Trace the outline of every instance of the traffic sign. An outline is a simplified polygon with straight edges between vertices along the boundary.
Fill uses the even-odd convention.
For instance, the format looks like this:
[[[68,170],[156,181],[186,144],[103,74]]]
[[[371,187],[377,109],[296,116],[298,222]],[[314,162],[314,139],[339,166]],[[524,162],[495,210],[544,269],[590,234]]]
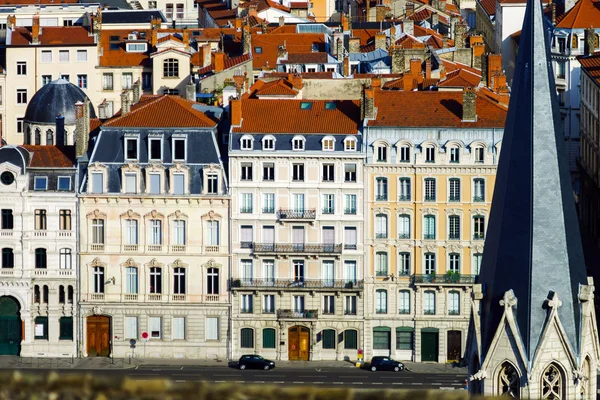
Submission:
[[[136,341],[135,339],[131,339],[130,342],[130,347],[131,349],[135,349],[136,347]]]
[[[143,339],[148,339],[148,333],[146,332],[142,332],[141,336],[142,336]]]

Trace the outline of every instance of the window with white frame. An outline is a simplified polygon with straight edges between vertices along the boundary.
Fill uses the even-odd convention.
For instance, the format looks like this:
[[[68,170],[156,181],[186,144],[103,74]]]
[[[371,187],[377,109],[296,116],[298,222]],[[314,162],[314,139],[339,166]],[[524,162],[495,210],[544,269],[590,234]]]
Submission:
[[[304,164],[293,164],[292,167],[292,180],[300,182],[300,181],[304,181]]]
[[[48,178],[44,176],[36,176],[34,179],[34,190],[39,190],[43,191],[47,190],[48,182]]]
[[[136,138],[130,138],[126,137],[125,140],[125,160],[138,160],[138,139]]]
[[[253,278],[253,269],[252,260],[242,260],[241,263],[241,278],[242,282],[248,284],[252,282]]]
[[[243,313],[253,313],[253,295],[251,294],[242,294],[240,297],[240,312]]]
[[[113,90],[113,73],[103,73],[103,90]]]
[[[433,146],[427,146],[425,149],[425,162],[429,163],[433,163],[435,162],[435,158],[436,148]]]
[[[460,161],[460,147],[454,146],[450,148],[450,163],[459,163]]]
[[[459,202],[460,200],[460,179],[458,178],[450,178],[449,181],[449,202]]]
[[[357,248],[357,228],[355,227],[344,227],[344,249],[347,250],[356,250]]]
[[[354,194],[345,194],[344,197],[344,214],[355,215],[357,212],[357,196]]]
[[[77,77],[77,84],[79,88],[83,89],[87,89],[88,87],[88,82],[87,75],[85,74],[78,74]]]
[[[208,174],[207,177],[207,194],[218,194],[218,175],[216,174]]]
[[[269,314],[273,314],[275,311],[275,296],[272,294],[265,294],[267,295],[263,295],[263,313]]]
[[[448,239],[451,240],[459,240],[460,238],[460,216],[456,215],[452,215],[448,217]]]
[[[63,248],[61,249],[60,250],[60,261],[59,265],[60,269],[71,269],[72,267],[72,250],[68,248]]]
[[[240,179],[243,181],[252,181],[253,177],[253,167],[252,163],[242,163],[241,166],[241,170]]]
[[[50,50],[42,50],[41,53],[41,62],[44,63],[51,63],[52,61],[52,51]]]
[[[483,163],[484,161],[485,151],[484,147],[482,147],[478,146],[480,147],[475,147],[475,160],[473,160],[477,163]]]
[[[472,271],[475,275],[479,275],[481,266],[482,258],[482,254],[478,253],[474,254],[473,255],[473,264]]]
[[[212,246],[217,246],[220,244],[219,237],[219,221],[207,221],[207,229],[208,233],[207,238],[207,245]]]
[[[182,173],[174,173],[172,174],[173,180],[173,194],[176,195],[184,195],[185,193],[185,175]]]
[[[399,152],[399,162],[401,162],[405,163],[410,162],[410,146],[406,145],[404,145],[400,147]]]
[[[399,314],[410,314],[410,291],[406,290],[400,290],[399,293]]]
[[[253,148],[253,138],[250,136],[243,136],[240,140],[241,149],[244,150],[252,150]]]
[[[162,139],[158,137],[150,137],[148,140],[149,149],[149,154],[148,154],[150,162],[151,161],[161,161],[162,159]]]
[[[335,266],[333,261],[331,260],[326,260],[322,262],[322,276],[324,286],[333,287],[335,282]]]
[[[136,316],[125,316],[124,327],[124,338],[127,339],[138,339],[138,317]]]
[[[173,317],[172,324],[172,328],[173,330],[172,335],[172,339],[175,340],[185,340],[185,328],[186,324],[185,321],[185,317]]]
[[[126,219],[125,222],[125,245],[138,245],[138,221],[134,219]]]
[[[253,194],[251,193],[242,193],[241,196],[241,205],[240,212],[243,213],[252,213],[253,211]]]
[[[275,141],[274,137],[270,136],[266,137],[265,136],[262,140],[262,149],[265,150],[274,150]]]
[[[186,225],[186,221],[184,220],[174,220],[172,224],[173,224],[173,233],[172,244],[175,245],[185,245],[186,243],[186,231],[185,227]]]
[[[99,294],[104,293],[104,288],[105,282],[104,275],[105,277],[104,271],[104,267],[97,266],[93,268],[93,283],[94,293],[98,293]]]
[[[125,173],[125,184],[124,193],[136,193],[137,191],[137,174],[135,173]]]
[[[240,244],[241,248],[250,248],[252,247],[253,239],[253,229],[252,225],[242,225],[240,228]]]
[[[344,264],[344,281],[347,283],[352,283],[352,284],[356,283],[358,278],[357,271],[357,265],[356,261],[345,261]]]
[[[15,64],[17,64],[17,75],[20,76],[26,76],[27,74],[27,63],[24,61],[19,61]]]
[[[473,180],[474,186],[474,190],[473,201],[476,202],[484,202],[485,200],[485,180],[482,178],[476,178]]]
[[[325,151],[334,151],[334,144],[335,142],[333,138],[331,137],[325,137],[322,141],[322,150]]]
[[[377,178],[376,179],[376,196],[375,200],[378,201],[387,201],[388,199],[388,183],[387,178],[379,177]]]
[[[69,62],[70,60],[69,50],[59,50],[59,61],[60,63]]]
[[[161,174],[157,173],[150,173],[149,175],[148,173],[149,181],[149,194],[160,194],[161,192]]]
[[[427,201],[436,201],[436,182],[435,178],[425,178],[424,183],[425,181],[425,187],[424,200]]]
[[[305,309],[305,296],[301,295],[296,295],[298,296],[293,296],[293,309],[295,313],[304,313]]]
[[[347,151],[356,151],[356,139],[352,138],[346,138],[344,141],[344,150]]]
[[[219,339],[219,317],[207,317],[206,320],[207,331],[206,334],[206,340],[211,340],[218,341]]]
[[[87,62],[88,60],[87,50],[83,49],[85,50],[77,50],[77,62]]]
[[[153,339],[161,339],[162,335],[162,318],[160,317],[149,317],[149,322],[150,338]]]
[[[481,215],[475,215],[477,216],[473,216],[473,239],[476,240],[483,240],[485,235],[485,217]]]
[[[410,219],[410,215],[406,214],[400,214],[398,220],[398,239],[409,239],[411,236],[411,230],[410,223],[411,223]]]
[[[401,201],[410,201],[411,199],[411,182],[410,178],[404,177],[400,178],[399,179],[399,196],[398,200]]]
[[[376,276],[380,277],[384,277],[388,276],[388,254],[385,252],[377,252],[376,255],[376,271],[375,269]]]
[[[274,213],[275,207],[275,194],[273,193],[263,193],[263,213]]]
[[[207,268],[207,294],[214,295],[220,295],[220,277],[218,268]]]
[[[376,162],[387,162],[388,160],[388,149],[387,145],[380,145],[376,147]]]
[[[335,314],[335,296],[329,295],[324,295],[323,298],[323,314]]]
[[[336,165],[327,163],[322,165],[322,181],[325,182],[331,182],[335,181],[335,166]]]
[[[274,163],[264,163],[263,166],[263,181],[274,181],[275,170],[275,166]]]
[[[16,94],[17,92],[17,104],[26,104],[27,102],[27,89],[17,89]]]
[[[332,194],[323,194],[322,197],[322,202],[323,206],[322,211],[323,214],[334,214],[335,212],[335,196]]]
[[[158,219],[151,219],[149,222],[149,245],[162,245],[162,221]]]
[[[275,272],[274,261],[272,260],[263,260],[263,280],[265,284],[269,286],[273,286],[274,285],[275,277]]]
[[[425,274],[428,275],[434,274],[436,271],[436,258],[434,253],[425,253]]]
[[[456,274],[460,273],[460,254],[458,253],[450,253],[449,256],[449,271]]]
[[[182,267],[176,267],[173,271],[173,293],[178,295],[186,294],[186,269]]]
[[[357,296],[345,296],[344,301],[344,314],[347,315],[356,315],[357,309],[356,304],[357,306]]]
[[[436,219],[434,215],[425,215],[424,217],[423,232],[423,238],[427,240],[431,240],[435,239],[436,235],[436,223],[435,219]]]
[[[158,267],[151,267],[150,270],[150,283],[149,292],[152,294],[162,294],[162,269]]]
[[[138,267],[125,267],[125,293],[130,294],[138,294]]]
[[[104,220],[102,219],[93,219],[92,222],[92,244],[104,244]]]
[[[424,314],[431,315],[435,314],[436,308],[436,302],[435,300],[436,296],[434,291],[426,291],[423,293],[424,299]]]
[[[376,217],[376,235],[375,235],[377,239],[387,238],[388,236],[388,218],[386,214],[377,214]]]
[[[402,252],[400,253],[399,254],[399,275],[407,276],[410,275],[411,271],[411,258],[410,253],[406,252]]]
[[[305,144],[305,139],[302,137],[294,137],[292,140],[292,149],[295,151],[300,151],[304,150]]]
[[[344,181],[347,182],[356,182],[357,180],[357,165],[355,164],[344,164]]]
[[[448,310],[450,315],[459,315],[460,313],[460,293],[457,291],[450,291],[448,294]]]
[[[377,314],[383,314],[387,313],[387,290],[383,289],[377,289],[375,294],[376,296],[376,310],[375,310]]]
[[[172,141],[173,150],[172,151],[172,155],[173,161],[185,161],[186,159],[186,142],[185,138],[173,138]]]
[[[304,282],[305,276],[304,265],[304,261],[300,260],[294,260],[293,263],[293,276],[294,282]]]

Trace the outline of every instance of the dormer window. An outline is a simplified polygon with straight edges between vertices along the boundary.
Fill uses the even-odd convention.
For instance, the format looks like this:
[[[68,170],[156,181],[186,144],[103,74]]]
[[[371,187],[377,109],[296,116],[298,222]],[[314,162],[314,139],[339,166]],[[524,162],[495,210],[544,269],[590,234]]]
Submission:
[[[267,136],[262,139],[262,142],[263,150],[274,150],[275,138],[271,136]]]
[[[173,156],[173,161],[185,161],[186,157],[186,139],[182,137],[178,138],[173,138],[172,140],[173,152],[172,158]]]
[[[48,178],[44,176],[38,176],[34,178],[34,190],[39,191],[43,191],[47,190]]]
[[[325,137],[322,142],[322,150],[325,151],[334,151],[334,147],[335,139],[331,137]]]
[[[90,184],[91,182],[91,188],[90,192],[94,194],[99,194],[103,193],[104,190],[103,185],[103,173],[101,172],[93,172],[89,175],[91,175]]]
[[[475,162],[478,163],[483,163],[484,161],[484,148],[482,147],[476,147],[475,150]]]
[[[453,163],[459,163],[460,161],[460,148],[458,147],[452,147],[450,150],[450,162]]]
[[[344,147],[345,151],[356,151],[356,139],[352,138],[346,138],[344,141]]]
[[[59,176],[58,179],[57,186],[57,190],[62,191],[67,191],[71,190],[71,177],[67,176]]]
[[[253,138],[250,136],[243,136],[240,141],[240,145],[242,150],[252,150],[253,148]]]
[[[435,161],[435,147],[431,146],[427,146],[429,147],[426,147],[426,157],[425,162],[430,163],[434,163]]]
[[[292,140],[292,147],[294,151],[303,151],[305,146],[305,139],[302,137],[294,137]]]
[[[135,173],[125,173],[124,176],[124,193],[133,194],[137,192],[137,174]]]
[[[126,50],[127,52],[138,53],[142,53],[147,51],[147,43],[136,42],[134,43],[127,43],[126,46]]]
[[[125,141],[125,159],[128,160],[138,160],[138,141],[137,137],[131,137],[127,138],[126,136]]]
[[[375,155],[377,156],[376,161],[379,162],[387,162],[388,153],[388,149],[387,146],[383,145],[381,145],[376,148],[376,150],[377,154]]]
[[[406,145],[404,145],[400,147],[399,152],[399,161],[402,162],[410,162],[410,146]]]
[[[152,161],[161,161],[162,159],[162,140],[160,137],[156,137],[152,138],[153,137],[149,138],[149,160]]]

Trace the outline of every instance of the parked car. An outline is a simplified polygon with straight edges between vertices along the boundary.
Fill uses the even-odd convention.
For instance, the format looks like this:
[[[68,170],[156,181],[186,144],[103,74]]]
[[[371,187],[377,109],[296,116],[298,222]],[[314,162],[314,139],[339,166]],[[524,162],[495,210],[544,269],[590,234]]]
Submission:
[[[384,370],[402,371],[404,368],[404,364],[400,362],[394,360],[389,357],[380,356],[376,356],[372,358],[369,366],[371,371]]]
[[[261,356],[257,355],[243,355],[238,362],[238,367],[240,370],[249,369],[260,369],[269,370],[275,368],[275,364],[273,361],[266,359]]]

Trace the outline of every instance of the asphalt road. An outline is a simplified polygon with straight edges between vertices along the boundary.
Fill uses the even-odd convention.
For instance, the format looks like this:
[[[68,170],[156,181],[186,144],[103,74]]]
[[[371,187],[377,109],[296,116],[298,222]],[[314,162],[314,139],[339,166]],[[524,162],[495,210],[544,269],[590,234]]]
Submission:
[[[356,368],[335,368],[331,367],[315,368],[276,368],[270,371],[256,370],[246,370],[242,371],[235,368],[223,366],[213,367],[181,366],[159,366],[145,365],[134,369],[126,369],[72,370],[60,370],[61,374],[92,373],[97,376],[127,376],[138,379],[146,379],[167,378],[177,382],[203,381],[216,383],[233,382],[239,384],[276,384],[288,386],[299,386],[304,385],[330,387],[350,387],[360,389],[376,389],[380,388],[397,389],[439,389],[448,390],[463,389],[464,376],[455,374],[434,374],[416,373],[409,371],[394,372],[383,371],[373,372]],[[47,374],[50,370],[25,368],[22,372]]]

